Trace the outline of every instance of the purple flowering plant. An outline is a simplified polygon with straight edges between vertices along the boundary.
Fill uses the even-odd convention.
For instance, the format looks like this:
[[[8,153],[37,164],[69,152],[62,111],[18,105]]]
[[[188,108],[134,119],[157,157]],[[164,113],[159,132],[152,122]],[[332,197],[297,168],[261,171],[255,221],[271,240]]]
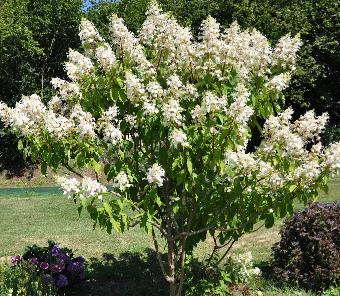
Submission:
[[[25,265],[29,266],[30,272],[34,272],[41,275],[44,279],[48,279],[50,283],[54,284],[58,288],[63,288],[74,285],[78,283],[85,278],[85,261],[84,257],[75,257],[73,251],[67,248],[62,248],[56,243],[52,241],[48,241],[48,246],[43,247],[35,245],[26,247],[26,249],[22,257],[18,256],[13,256],[11,259],[13,266],[17,266],[21,263],[25,263]]]

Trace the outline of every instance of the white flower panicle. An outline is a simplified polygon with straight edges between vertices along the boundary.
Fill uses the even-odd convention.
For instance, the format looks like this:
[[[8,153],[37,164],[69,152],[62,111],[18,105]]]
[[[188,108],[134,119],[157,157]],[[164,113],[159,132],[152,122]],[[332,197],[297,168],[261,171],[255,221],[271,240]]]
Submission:
[[[103,200],[103,193],[107,192],[107,188],[101,184],[96,180],[86,176],[82,179],[81,184],[79,197],[82,199],[83,198],[91,198],[96,197],[101,200]]]
[[[246,153],[242,148],[241,150],[234,152],[236,151],[227,151],[225,154],[226,163],[232,168],[237,170],[236,171],[239,173],[246,173],[246,175],[249,175],[254,172],[258,170],[258,163],[257,161],[252,154],[253,153]]]
[[[159,187],[161,187],[163,184],[165,175],[165,171],[164,170],[159,164],[155,163],[156,164],[153,164],[151,168],[148,169],[147,174],[147,179],[148,183],[153,184]]]
[[[300,135],[303,139],[308,140],[315,138],[320,139],[319,135],[323,132],[327,123],[329,119],[328,113],[324,113],[320,116],[315,116],[315,112],[313,110],[309,110],[311,111],[308,111],[302,116],[297,120],[294,123],[292,127],[295,132]]]
[[[73,82],[69,82],[61,79],[59,78],[52,78],[51,83],[55,90],[56,89],[57,90],[59,94],[63,99],[70,100],[81,97],[80,89],[79,88],[77,84]]]
[[[122,172],[118,173],[116,177],[114,178],[113,187],[118,188],[121,190],[124,190],[132,186],[129,179],[127,175],[124,171],[120,171]]]
[[[115,145],[119,143],[123,140],[124,136],[120,130],[120,129],[110,124],[109,124],[105,126],[104,131],[104,140],[109,144]]]
[[[228,103],[226,95],[221,97],[220,98],[210,91],[208,91],[204,94],[203,103],[203,109],[204,109],[206,113],[212,113],[225,111]]]
[[[82,43],[83,44],[95,45],[98,42],[104,41],[103,40],[100,36],[97,30],[91,21],[88,20],[84,18],[82,18],[80,26],[80,29],[79,36]]]
[[[155,71],[152,65],[147,59],[144,54],[144,50],[142,46],[138,42],[134,35],[126,27],[122,19],[117,17],[117,15],[113,15],[111,19],[111,25],[110,29],[111,29],[112,40],[116,47],[122,51],[123,55],[127,55],[131,60],[137,67],[142,76],[151,76],[155,74]]]
[[[145,89],[143,85],[137,77],[133,74],[127,71],[125,81],[126,89],[126,93],[128,98],[132,103],[137,105],[147,100],[146,90]]]
[[[164,121],[165,125],[169,126],[170,125],[175,125],[179,126],[183,124],[182,123],[183,118],[181,113],[183,109],[180,105],[179,101],[175,99],[171,99],[163,105],[163,109]]]
[[[296,54],[300,48],[302,44],[301,40],[299,35],[297,35],[293,38],[291,38],[290,34],[288,34],[280,38],[273,52],[272,60],[272,64],[275,66],[279,66],[285,68],[289,68],[294,69],[294,66],[296,62]]]
[[[0,120],[2,121],[5,126],[5,127],[9,127],[11,124],[11,108],[10,108],[4,103],[0,102]]]
[[[147,92],[148,92],[152,99],[159,99],[163,97],[164,93],[163,89],[160,84],[156,81],[153,81],[149,82],[146,88]]]
[[[268,81],[266,85],[269,89],[274,90],[281,92],[288,87],[291,77],[290,73],[281,73],[281,74],[274,76]]]
[[[302,183],[309,185],[317,179],[321,173],[320,166],[319,162],[317,160],[313,160],[302,164],[302,165],[295,170],[295,174],[294,177]]]
[[[150,46],[154,49],[164,54],[159,56],[159,62],[162,60],[171,70],[183,68],[193,63],[192,59],[195,54],[195,49],[192,41],[193,37],[189,29],[179,26],[175,19],[166,14],[163,13],[157,3],[151,3],[150,7],[147,13],[147,17],[139,33],[139,40],[143,45]]]
[[[340,142],[336,142],[331,144],[330,145],[325,151],[324,156],[324,161],[323,166],[327,169],[329,169],[332,175],[335,175],[340,173]]]
[[[71,49],[69,51],[68,58],[68,62],[65,63],[65,68],[68,76],[71,80],[76,81],[80,80],[83,76],[88,75],[90,75],[94,70],[94,66],[90,58],[85,57],[85,56],[78,52]]]
[[[56,177],[57,181],[60,185],[63,190],[63,194],[69,198],[73,198],[78,194],[80,193],[80,188],[81,182],[77,179],[73,177],[69,178],[68,178],[61,176]]]
[[[96,130],[96,124],[94,119],[91,113],[89,112],[84,111],[81,106],[78,104],[72,108],[70,119],[73,120],[78,132],[79,136],[82,138],[94,139],[97,137]]]
[[[172,132],[170,137],[171,143],[174,147],[180,146],[184,147],[188,147],[189,145],[187,138],[187,136],[184,132],[184,131],[178,129],[174,129]]]
[[[97,47],[96,49],[96,53],[95,54],[98,61],[102,67],[105,71],[110,71],[112,68],[116,63],[117,62],[116,57],[114,53],[109,44],[106,43],[102,45]]]
[[[55,113],[51,110],[49,110],[46,115],[45,120],[46,128],[47,130],[50,134],[58,139],[66,138],[67,137],[71,134],[74,129],[74,122],[67,118],[61,115],[59,115]]]
[[[8,109],[10,116],[10,126],[16,131],[20,133],[25,136],[34,135],[39,135],[43,126],[45,116],[46,112],[46,108],[38,95],[34,94],[30,96],[23,96],[21,100],[17,102],[15,108],[11,109]]]
[[[246,126],[251,116],[253,115],[254,111],[251,107],[247,105],[248,99],[248,98],[250,94],[246,88],[243,84],[238,84],[236,89],[234,102],[231,104],[227,111],[227,114],[231,117],[234,122],[242,127],[242,126]]]

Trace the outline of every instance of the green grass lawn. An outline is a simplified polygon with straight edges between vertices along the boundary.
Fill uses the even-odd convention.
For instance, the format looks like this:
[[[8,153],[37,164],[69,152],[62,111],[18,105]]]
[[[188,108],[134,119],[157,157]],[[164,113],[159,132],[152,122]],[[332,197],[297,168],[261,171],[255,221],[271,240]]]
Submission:
[[[35,244],[46,245],[48,239],[53,240],[64,246],[74,249],[77,255],[83,255],[88,259],[93,258],[94,262],[99,261],[108,262],[114,258],[118,258],[123,252],[128,252],[137,256],[134,260],[139,260],[137,253],[143,253],[146,248],[152,248],[151,238],[141,229],[137,227],[123,234],[115,234],[110,235],[99,229],[93,229],[91,220],[85,212],[79,217],[75,206],[72,201],[66,199],[54,190],[43,193],[26,191],[12,192],[0,190],[0,258],[23,253],[25,246]],[[278,220],[273,228],[269,229],[262,228],[256,232],[245,236],[237,242],[233,251],[238,253],[251,250],[256,262],[269,259],[270,248],[279,238],[278,230],[283,220]],[[329,194],[320,194],[319,201],[329,201],[340,200],[340,178],[331,181]],[[208,242],[199,245],[196,253],[200,258],[210,251],[211,243],[208,238]],[[265,295],[296,295],[286,291],[278,290],[274,287],[268,287]],[[113,273],[105,274],[105,268],[98,272],[109,278]],[[304,206],[300,204],[296,204],[300,208]]]

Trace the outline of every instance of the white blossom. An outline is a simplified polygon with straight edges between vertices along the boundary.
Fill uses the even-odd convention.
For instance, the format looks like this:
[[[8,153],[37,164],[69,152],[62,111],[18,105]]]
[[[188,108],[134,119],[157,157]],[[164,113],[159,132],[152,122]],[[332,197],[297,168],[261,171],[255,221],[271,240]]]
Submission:
[[[81,183],[81,191],[79,195],[80,198],[89,198],[96,197],[101,200],[103,199],[103,193],[107,192],[107,188],[98,182],[98,181],[91,178],[85,176],[82,180]]]
[[[302,44],[301,40],[299,35],[297,35],[293,38],[291,38],[290,34],[288,34],[280,38],[273,52],[272,63],[272,64],[276,66],[285,67],[283,68],[289,67],[294,70],[294,65],[296,61],[296,54],[297,52],[300,48]]]
[[[116,127],[110,124],[108,124],[104,129],[104,140],[108,143],[115,145],[121,142],[122,141],[124,136],[123,135],[119,128]]]
[[[91,60],[80,53],[71,49],[69,51],[68,58],[68,62],[65,63],[65,68],[67,72],[68,77],[72,80],[75,81],[79,80],[85,75],[89,75],[93,72],[94,68],[94,66]]]
[[[105,71],[110,71],[112,68],[116,63],[116,57],[109,44],[105,43],[106,44],[101,45],[96,48],[96,52],[95,54],[97,59],[102,67]]]
[[[73,121],[61,115],[59,115],[55,113],[51,110],[49,110],[46,115],[45,120],[46,127],[48,132],[52,135],[58,139],[60,139],[64,138],[68,136],[72,133],[74,126],[74,125]]]
[[[167,125],[173,124],[177,125],[181,125],[182,124],[182,120],[183,118],[181,113],[183,110],[183,109],[180,105],[179,101],[174,99],[170,99],[168,102],[163,105],[163,111],[165,123]]]
[[[57,181],[60,185],[63,190],[63,195],[67,196],[69,199],[74,197],[80,193],[80,188],[81,182],[77,179],[73,177],[69,178],[58,176],[57,179]]]
[[[79,36],[83,44],[89,43],[88,44],[92,45],[103,40],[100,36],[97,30],[91,21],[88,20],[84,18],[82,18],[80,26],[80,29]]]
[[[74,121],[75,124],[78,132],[81,138],[84,138],[93,139],[97,137],[96,130],[96,124],[93,117],[91,113],[89,112],[84,111],[81,106],[78,104],[72,108],[70,119]]]
[[[120,171],[122,172],[118,173],[116,177],[114,178],[113,187],[118,188],[121,190],[125,190],[127,188],[131,187],[132,185],[127,175],[124,171]]]
[[[251,107],[247,105],[248,98],[250,94],[248,90],[246,88],[244,84],[238,84],[235,94],[235,98],[234,102],[230,105],[227,111],[227,113],[237,125],[245,126],[248,122],[251,116],[253,115],[254,111]]]
[[[159,164],[155,163],[156,164],[153,164],[151,168],[148,169],[147,174],[147,179],[148,183],[158,185],[156,186],[161,187],[163,184],[164,179],[165,175],[165,171],[164,170]]]
[[[266,85],[269,89],[274,90],[276,90],[280,92],[287,88],[290,81],[291,77],[290,73],[282,73],[273,77],[268,81]]]
[[[187,138],[187,136],[184,132],[184,131],[178,129],[174,129],[172,132],[170,137],[171,141],[171,145],[175,146],[176,147],[179,145],[183,147],[188,147],[189,145]]]

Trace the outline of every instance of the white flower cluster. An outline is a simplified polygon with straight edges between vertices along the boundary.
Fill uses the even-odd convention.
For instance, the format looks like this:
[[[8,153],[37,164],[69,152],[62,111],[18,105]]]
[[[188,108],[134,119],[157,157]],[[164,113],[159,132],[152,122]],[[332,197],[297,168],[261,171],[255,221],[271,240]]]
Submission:
[[[55,89],[56,89],[61,97],[66,100],[69,101],[73,99],[77,98],[81,96],[79,88],[76,83],[63,80],[59,78],[52,78],[51,83],[54,88]]]
[[[192,42],[193,37],[189,29],[179,26],[175,19],[166,14],[163,13],[157,3],[152,2],[147,13],[147,17],[139,33],[139,39],[141,43],[150,46],[160,54],[159,61],[164,63],[172,70],[185,67],[185,65],[190,65],[194,62],[192,60],[195,53],[194,45]]]
[[[102,45],[97,47],[96,52],[95,54],[97,59],[105,71],[110,71],[112,68],[116,63],[116,57],[114,53],[109,44],[106,43]]]
[[[113,187],[118,188],[121,190],[125,190],[127,188],[131,187],[132,185],[127,175],[124,171],[122,171],[114,178]]]
[[[57,181],[60,185],[63,190],[63,194],[70,198],[74,198],[78,197],[82,199],[97,197],[99,200],[103,200],[103,193],[107,192],[107,188],[99,183],[98,181],[88,177],[85,177],[80,180],[73,177],[69,178],[63,176],[57,178]]]
[[[78,104],[72,108],[70,119],[73,120],[75,124],[80,137],[84,138],[93,139],[97,137],[96,130],[96,124],[93,117],[91,113],[89,112],[84,111],[81,106]]]
[[[189,145],[187,138],[187,136],[184,132],[184,131],[177,129],[175,129],[171,134],[170,141],[171,139],[171,145],[175,146],[176,147],[179,145],[183,147],[188,147]]]
[[[41,132],[41,127],[44,121],[45,116],[46,112],[46,108],[38,95],[34,94],[30,96],[24,96],[20,101],[16,103],[15,108],[9,108],[2,104],[1,112],[0,114],[6,126],[10,126],[16,131],[20,133],[25,136],[39,135]]]
[[[92,22],[84,18],[82,18],[80,26],[79,36],[82,43],[84,45],[88,44],[94,46],[92,45],[96,45],[97,42],[101,42],[103,40],[95,27]]]
[[[122,51],[123,56],[127,55],[130,59],[136,66],[138,70],[138,72],[142,74],[142,76],[151,76],[155,74],[155,71],[152,65],[147,59],[144,54],[144,50],[142,46],[138,42],[138,41],[133,34],[126,27],[123,20],[115,15],[113,15],[111,19],[111,25],[110,29],[111,29],[112,40],[115,45]]]
[[[68,76],[71,80],[76,81],[81,79],[85,75],[90,75],[94,70],[94,66],[90,58],[85,57],[85,56],[78,52],[74,50],[70,49],[68,56],[68,62],[65,63],[65,68]]]
[[[251,252],[245,252],[247,253],[237,255],[234,260],[239,266],[240,271],[239,272],[239,276],[243,279],[241,280],[247,281],[250,277],[255,276],[259,276],[261,275],[261,271],[258,267],[254,267],[253,264],[253,258]]]
[[[282,37],[281,37],[273,52],[272,60],[272,64],[275,65],[286,68],[289,67],[293,69],[296,61],[296,54],[300,48],[302,44],[301,40],[299,35],[297,35],[293,38],[291,38],[290,34],[288,34]]]
[[[159,164],[155,163],[148,169],[147,174],[147,179],[148,183],[153,184],[159,187],[161,187],[163,184],[165,175],[165,171],[164,170]]]

